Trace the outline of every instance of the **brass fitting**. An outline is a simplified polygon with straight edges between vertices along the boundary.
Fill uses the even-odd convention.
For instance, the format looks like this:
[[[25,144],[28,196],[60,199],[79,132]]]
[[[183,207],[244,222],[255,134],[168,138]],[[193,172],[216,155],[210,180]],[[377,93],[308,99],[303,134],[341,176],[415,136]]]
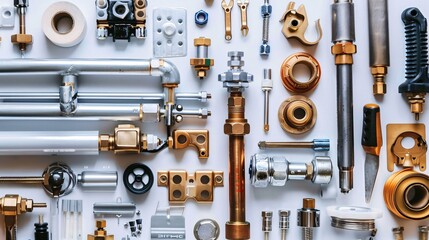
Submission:
[[[114,240],[114,235],[107,235],[107,231],[105,230],[106,226],[106,221],[104,220],[97,220],[96,223],[96,227],[97,229],[95,230],[93,235],[89,234],[88,233],[87,240]]]
[[[321,68],[319,62],[310,54],[303,52],[293,54],[286,59],[282,64],[281,69],[281,77],[283,85],[288,91],[295,93],[304,93],[313,90],[318,84],[320,80],[321,76]],[[294,75],[294,70],[296,66],[301,64],[307,67],[310,73],[310,78],[304,82],[297,79]]]
[[[28,0],[15,0],[15,7],[17,8],[17,12],[19,17],[19,25],[20,23],[19,29],[19,33],[11,36],[11,42],[14,44],[20,45],[19,46],[21,53],[25,52],[26,50],[27,45],[33,44],[32,43],[32,35],[26,33],[26,26],[25,17],[28,6]]]
[[[194,40],[194,45],[197,49],[197,57],[195,58],[191,58],[190,61],[190,65],[193,66],[197,73],[197,75],[200,79],[204,79],[207,75],[207,71],[214,65],[214,59],[210,58],[208,58],[208,49],[211,44],[211,38],[200,37],[195,39]]]
[[[22,198],[21,196],[13,194],[8,194],[1,198],[0,199],[0,215],[4,215],[5,221],[6,236],[5,240],[13,240],[17,239],[16,236],[17,223],[18,215],[33,211],[33,208],[43,208],[47,207],[46,203],[34,203],[32,199]]]
[[[317,110],[315,104],[309,99],[303,96],[292,96],[283,102],[280,107],[278,113],[278,117],[282,128],[287,132],[294,134],[301,134],[306,132],[313,128],[316,122],[317,116]]]
[[[353,63],[353,54],[357,53],[357,49],[356,45],[351,42],[341,42],[334,44],[331,48],[331,53],[336,56],[335,57],[335,64],[338,65],[352,65]]]
[[[205,159],[209,157],[209,130],[174,130],[171,137],[169,137],[168,144],[169,148],[176,149],[183,149],[192,146],[196,147],[198,151],[199,158],[203,158]]]
[[[114,153],[138,153],[143,152],[147,150],[151,150],[155,147],[148,145],[154,145],[158,146],[161,144],[161,140],[152,135],[144,134],[141,133],[140,128],[134,126],[130,124],[121,124],[116,127],[113,136],[105,134],[99,136],[99,151],[114,151]]]
[[[429,215],[429,176],[412,170],[413,169],[404,169],[394,174],[388,178],[384,186],[384,200],[388,209],[394,214],[399,217],[405,219],[419,220],[427,218]]]
[[[371,69],[371,74],[372,74],[374,79],[373,90],[373,94],[376,95],[381,95],[386,93],[386,90],[385,77],[387,74],[388,70],[387,66],[372,66]]]

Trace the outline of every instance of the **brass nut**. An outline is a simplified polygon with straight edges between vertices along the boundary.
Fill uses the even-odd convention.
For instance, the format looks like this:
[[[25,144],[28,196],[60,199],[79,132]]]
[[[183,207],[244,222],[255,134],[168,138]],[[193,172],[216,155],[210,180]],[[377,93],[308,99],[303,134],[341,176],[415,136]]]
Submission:
[[[214,61],[213,59],[197,58],[193,58],[191,59],[190,60],[190,65],[197,67],[205,66],[207,67],[212,66],[214,65]]]
[[[304,93],[313,90],[318,84],[320,80],[321,76],[321,68],[319,62],[310,54],[303,52],[293,54],[286,59],[283,63],[281,67],[281,77],[283,86],[289,91],[295,93]],[[310,73],[310,78],[305,82],[298,80],[294,75],[294,68],[299,65],[303,65],[307,67]]]
[[[381,66],[373,66],[375,67],[371,67],[371,74],[374,75],[386,75],[387,73],[387,67]]]
[[[332,46],[331,50],[332,54],[336,55],[347,54],[354,54],[357,52],[357,48],[355,44],[349,42],[346,42],[342,43],[338,43]]]
[[[232,122],[230,123],[225,123],[224,126],[224,133],[228,135],[242,135],[249,134],[250,132],[250,124],[249,124],[246,122]]]
[[[11,42],[14,44],[31,44],[32,42],[32,35],[26,34],[16,34],[11,36]]]
[[[97,220],[96,223],[96,227],[100,229],[101,228],[105,228],[106,226],[106,221],[104,220]]]
[[[99,138],[99,150],[102,151],[109,151],[110,149],[110,136],[108,135],[100,135]]]
[[[244,107],[245,105],[245,99],[242,97],[236,97],[232,96],[228,98],[228,106],[240,107]]]
[[[211,39],[209,38],[201,37],[199,38],[195,38],[194,41],[194,46],[207,46],[207,47],[211,45]]]
[[[306,132],[313,128],[316,122],[317,116],[317,111],[316,107],[313,102],[309,99],[303,96],[292,96],[283,102],[280,107],[278,113],[279,120],[282,128],[287,132],[294,134],[301,134]]]

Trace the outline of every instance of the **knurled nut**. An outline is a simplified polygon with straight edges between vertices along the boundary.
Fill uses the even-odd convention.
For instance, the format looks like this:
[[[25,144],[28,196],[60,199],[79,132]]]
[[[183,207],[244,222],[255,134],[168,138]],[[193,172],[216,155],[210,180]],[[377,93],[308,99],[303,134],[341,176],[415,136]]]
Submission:
[[[321,68],[319,63],[314,57],[307,53],[303,52],[301,52],[294,54],[290,55],[283,63],[281,67],[281,77],[283,86],[289,91],[295,93],[304,93],[313,90],[318,84],[320,80],[321,76]],[[308,81],[304,82],[298,80],[294,75],[294,68],[301,64],[305,65],[309,69],[310,73],[310,77]]]
[[[211,45],[211,39],[209,38],[201,37],[199,38],[195,38],[194,41],[194,46],[198,47],[199,46],[207,46],[207,47]]]

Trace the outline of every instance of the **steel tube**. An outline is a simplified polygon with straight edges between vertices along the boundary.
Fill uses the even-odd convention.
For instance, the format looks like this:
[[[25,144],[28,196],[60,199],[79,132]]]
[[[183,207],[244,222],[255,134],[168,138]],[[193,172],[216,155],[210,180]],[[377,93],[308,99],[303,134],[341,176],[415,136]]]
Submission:
[[[387,0],[368,0],[368,9],[369,31],[370,62],[370,66],[390,66],[389,47],[389,39],[388,16],[388,5]]]
[[[98,143],[99,131],[23,131],[2,131],[0,134],[0,155],[97,155],[99,151]]]

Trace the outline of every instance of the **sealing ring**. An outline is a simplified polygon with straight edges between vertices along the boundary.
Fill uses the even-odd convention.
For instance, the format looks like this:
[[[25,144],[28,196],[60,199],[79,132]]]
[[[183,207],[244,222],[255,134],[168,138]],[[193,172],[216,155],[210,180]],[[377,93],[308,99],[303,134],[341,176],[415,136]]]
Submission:
[[[317,116],[317,111],[316,107],[313,102],[309,99],[303,96],[292,96],[283,102],[280,107],[278,111],[278,117],[282,128],[287,132],[294,134],[301,134],[306,132],[313,128],[316,122]]]
[[[304,52],[303,52],[293,54],[286,59],[282,64],[280,72],[283,85],[288,91],[295,93],[304,93],[313,90],[318,84],[320,80],[321,76],[321,68],[319,63],[314,57],[309,54]],[[310,72],[310,77],[308,81],[304,82],[298,80],[294,75],[294,68],[298,65],[303,65],[307,67]]]

